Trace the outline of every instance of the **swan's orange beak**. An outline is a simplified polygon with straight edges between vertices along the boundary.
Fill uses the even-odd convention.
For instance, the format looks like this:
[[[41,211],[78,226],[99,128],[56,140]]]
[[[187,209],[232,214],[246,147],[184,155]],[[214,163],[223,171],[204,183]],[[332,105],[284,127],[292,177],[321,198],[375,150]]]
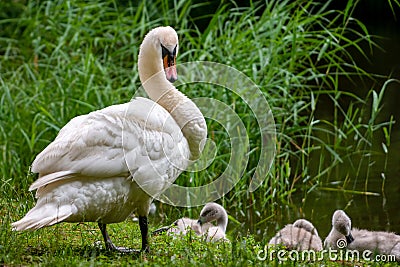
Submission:
[[[168,54],[169,55],[164,56],[163,61],[164,68],[166,76],[167,79],[172,83],[176,81],[177,79],[176,61],[176,57]]]
[[[176,60],[176,53],[177,47],[176,45],[174,49],[172,52],[165,47],[161,44],[162,50],[162,54],[163,64],[166,76],[167,79],[172,83],[176,81],[177,79]]]

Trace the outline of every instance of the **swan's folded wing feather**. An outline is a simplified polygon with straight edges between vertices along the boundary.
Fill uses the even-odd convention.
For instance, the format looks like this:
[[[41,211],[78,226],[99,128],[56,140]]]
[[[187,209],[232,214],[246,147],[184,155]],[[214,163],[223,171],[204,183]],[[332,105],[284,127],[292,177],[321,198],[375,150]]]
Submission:
[[[41,176],[40,179],[36,180],[29,188],[30,191],[40,188],[50,183],[53,183],[57,181],[66,179],[75,176],[75,173],[71,171],[61,171],[59,172],[51,173],[44,176]],[[38,194],[35,196],[39,196]]]
[[[178,126],[167,111],[153,101],[143,98],[137,98],[129,103],[112,106],[74,118],[62,128],[54,141],[50,144],[37,156],[32,165],[31,171],[39,174],[39,179],[29,188],[33,190],[53,182],[72,177],[76,174],[91,177],[109,177],[116,176],[126,173],[128,176],[129,170],[124,156],[129,153],[129,160],[133,161],[140,157],[145,157],[154,162],[164,157],[166,153],[176,153],[178,147],[188,145]]]
[[[124,167],[121,152],[122,146],[121,135],[122,123],[118,116],[118,110],[105,109],[72,119],[69,123],[64,126],[54,141],[50,144],[37,156],[32,165],[31,171],[39,173],[40,177],[53,173],[67,171],[102,177],[106,177],[127,171]]]

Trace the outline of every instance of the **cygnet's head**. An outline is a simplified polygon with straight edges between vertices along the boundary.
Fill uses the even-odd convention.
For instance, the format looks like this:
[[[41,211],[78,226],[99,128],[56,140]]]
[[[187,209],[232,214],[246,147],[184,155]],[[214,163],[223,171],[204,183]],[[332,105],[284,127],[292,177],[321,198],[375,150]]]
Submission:
[[[333,215],[332,220],[332,225],[334,229],[345,236],[348,244],[349,244],[354,241],[354,239],[351,233],[351,220],[343,210],[336,210]]]
[[[213,203],[207,203],[204,207],[200,213],[200,216],[198,221],[201,225],[210,222],[217,221],[218,225],[219,226],[225,229],[227,224],[228,216],[225,209],[220,205],[216,203],[212,202]]]

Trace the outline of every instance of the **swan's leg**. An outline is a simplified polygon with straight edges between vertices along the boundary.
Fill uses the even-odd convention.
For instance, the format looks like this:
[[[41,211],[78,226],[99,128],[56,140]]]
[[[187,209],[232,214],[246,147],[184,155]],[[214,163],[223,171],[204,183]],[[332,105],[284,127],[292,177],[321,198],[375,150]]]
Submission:
[[[111,251],[117,251],[123,253],[127,253],[140,252],[137,250],[131,249],[123,247],[118,247],[114,245],[110,238],[106,229],[106,227],[107,225],[102,223],[98,223],[98,225],[100,229],[104,239],[105,244],[107,249]]]
[[[145,252],[149,252],[150,251],[148,241],[148,221],[146,216],[139,216],[139,223],[142,239],[142,248],[141,250]]]

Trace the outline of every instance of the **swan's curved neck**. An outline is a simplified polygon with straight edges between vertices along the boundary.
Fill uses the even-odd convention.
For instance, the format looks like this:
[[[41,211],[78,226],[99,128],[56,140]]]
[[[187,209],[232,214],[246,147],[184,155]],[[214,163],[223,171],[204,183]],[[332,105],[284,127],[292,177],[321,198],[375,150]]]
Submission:
[[[161,55],[158,55],[154,49],[153,38],[150,36],[146,36],[140,48],[138,59],[138,63],[139,77],[142,84],[146,92],[152,100],[157,102],[166,92],[176,89],[165,77]]]
[[[188,98],[174,87],[166,78],[161,57],[154,49],[154,39],[146,36],[141,46],[138,60],[139,76],[142,84],[146,92],[152,100],[156,102],[168,111],[180,127],[184,136],[188,142],[191,155],[190,160],[194,160],[198,158],[203,148],[203,142],[207,134],[207,129],[204,117],[196,105]]]

